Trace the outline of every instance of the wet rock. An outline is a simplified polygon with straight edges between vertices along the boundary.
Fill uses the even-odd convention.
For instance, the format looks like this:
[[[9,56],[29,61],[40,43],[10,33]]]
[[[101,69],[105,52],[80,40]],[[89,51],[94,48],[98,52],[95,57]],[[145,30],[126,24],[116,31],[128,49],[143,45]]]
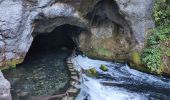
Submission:
[[[99,73],[97,72],[96,68],[89,68],[91,69],[84,70],[85,74],[88,76],[93,77],[97,77]]]
[[[103,65],[102,66],[101,64],[100,69],[104,71],[108,71],[108,70],[107,66]]]
[[[0,70],[0,100],[13,100],[11,99],[10,88],[10,84],[3,76],[2,72]]]

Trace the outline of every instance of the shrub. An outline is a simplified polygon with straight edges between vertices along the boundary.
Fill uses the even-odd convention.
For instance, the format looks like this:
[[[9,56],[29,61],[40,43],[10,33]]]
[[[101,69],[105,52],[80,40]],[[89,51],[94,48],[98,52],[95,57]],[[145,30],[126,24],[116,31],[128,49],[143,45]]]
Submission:
[[[143,64],[144,64],[152,71],[150,72],[155,72],[159,74],[162,72],[163,68],[163,63],[161,57],[161,53],[162,53],[160,48],[158,47],[160,46],[154,46],[144,49],[142,56],[142,60]]]
[[[153,16],[156,24],[156,28],[152,31],[152,34],[148,37],[146,47],[143,51],[142,56],[142,63],[146,65],[151,71],[151,72],[155,72],[159,74],[163,71],[163,67],[164,67],[162,56],[166,54],[167,56],[170,55],[167,50],[168,50],[165,44],[165,41],[168,40],[169,40],[170,36],[170,5],[170,0],[155,0],[154,9],[154,11]]]
[[[170,0],[155,0],[154,9],[154,14],[153,15],[157,26],[165,26],[169,24],[170,22],[170,5],[169,7],[170,3]]]

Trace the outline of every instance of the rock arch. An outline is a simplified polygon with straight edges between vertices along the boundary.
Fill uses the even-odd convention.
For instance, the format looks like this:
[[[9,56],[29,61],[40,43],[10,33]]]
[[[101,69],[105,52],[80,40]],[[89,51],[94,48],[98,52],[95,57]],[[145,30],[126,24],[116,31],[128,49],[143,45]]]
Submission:
[[[0,66],[14,65],[22,62],[25,56],[29,49],[35,35],[44,32],[49,32],[58,26],[65,24],[68,24],[77,26],[82,27],[90,31],[91,45],[84,45],[80,43],[82,50],[86,52],[84,48],[88,49],[92,47],[96,49],[97,48],[92,46],[95,44],[99,44],[101,42],[97,42],[93,44],[92,40],[97,37],[98,41],[102,38],[106,37],[105,40],[110,38],[112,42],[102,42],[104,50],[107,49],[112,52],[112,56],[119,55],[124,55],[125,48],[123,48],[119,52],[115,51],[115,48],[108,48],[114,46],[112,45],[114,38],[109,37],[115,36],[112,34],[115,27],[115,23],[122,27],[127,30],[131,29],[130,36],[124,35],[120,35],[122,36],[116,40],[121,40],[117,47],[118,48],[121,46],[126,46],[126,41],[124,41],[126,37],[131,37],[131,39],[135,41],[130,49],[138,50],[140,51],[144,46],[145,37],[147,34],[147,30],[153,28],[154,24],[151,17],[152,11],[153,0],[135,0],[131,1],[127,0],[116,0],[110,3],[111,0],[71,0],[73,1],[67,0],[62,1],[60,0],[42,0],[44,1],[38,0],[13,0],[11,1],[1,0],[0,5],[1,12],[0,13]],[[95,24],[91,26],[90,21],[86,16],[89,12],[92,12],[96,5],[102,1],[102,5],[105,5],[105,13],[108,18],[106,21],[101,22],[96,26]],[[113,16],[114,14],[112,13],[114,10],[120,13],[117,16],[121,16],[123,20],[120,20],[116,23],[117,19]],[[114,60],[118,57],[113,57]],[[117,6],[116,10],[113,8]],[[81,38],[84,42],[83,37]],[[36,34],[31,34],[35,32]],[[111,23],[112,20],[114,23]],[[128,53],[129,51],[125,52]],[[123,45],[120,44],[123,43]]]

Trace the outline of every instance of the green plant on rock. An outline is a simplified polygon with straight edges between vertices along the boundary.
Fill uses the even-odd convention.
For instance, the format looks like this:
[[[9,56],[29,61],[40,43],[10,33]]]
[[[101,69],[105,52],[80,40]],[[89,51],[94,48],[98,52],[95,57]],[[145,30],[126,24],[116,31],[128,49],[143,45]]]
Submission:
[[[145,64],[151,71],[152,72],[159,74],[161,74],[161,73],[163,70],[163,63],[161,57],[162,52],[160,47],[156,45],[157,46],[153,46],[149,48],[146,48],[143,52],[142,56],[142,60],[143,64]]]
[[[15,69],[16,67],[16,65],[18,61],[16,60],[10,60],[12,61],[5,62],[5,66],[1,67],[0,70],[4,71],[10,69]]]
[[[154,45],[158,44],[160,40],[164,38],[164,35],[161,34],[154,31],[155,33],[153,35],[149,36],[147,41],[148,45]]]
[[[170,5],[169,7],[170,3],[170,0],[153,0],[155,1],[154,6],[154,11],[153,16],[155,20],[157,26],[164,26],[169,25],[170,21]]]
[[[151,71],[152,72],[160,74],[163,70],[164,69],[163,56],[165,55],[170,56],[170,52],[167,50],[169,50],[167,46],[169,45],[165,43],[167,42],[165,41],[169,41],[170,35],[169,36],[170,32],[170,0],[155,0],[154,9],[154,11],[153,16],[156,24],[156,28],[153,30],[151,35],[147,38],[147,42],[146,47],[143,51],[142,56],[142,63],[148,67]]]
[[[101,63],[100,69],[104,71],[108,71],[108,70],[107,66],[106,66],[102,64]]]

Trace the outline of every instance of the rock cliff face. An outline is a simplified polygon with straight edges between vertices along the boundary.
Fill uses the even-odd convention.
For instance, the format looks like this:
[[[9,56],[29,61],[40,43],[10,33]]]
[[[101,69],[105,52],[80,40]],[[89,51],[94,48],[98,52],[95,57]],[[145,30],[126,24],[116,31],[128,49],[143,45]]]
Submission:
[[[0,66],[13,66],[18,63],[21,63],[29,49],[32,42],[35,36],[40,33],[50,32],[60,25],[67,24],[78,26],[88,30],[80,35],[80,46],[83,51],[90,56],[111,59],[121,59],[126,60],[130,51],[135,50],[139,51],[143,48],[146,35],[148,30],[153,28],[154,24],[151,17],[152,11],[153,0],[98,0],[36,0],[0,0],[0,48]]]
[[[79,37],[80,43],[79,42],[80,49],[88,55],[93,57],[109,59],[120,60],[124,61],[129,59],[129,55],[131,51],[141,51],[144,46],[145,39],[148,30],[153,28],[154,24],[151,17],[152,11],[153,0],[90,0],[0,0],[0,65],[0,69],[7,68],[10,66],[14,66],[17,64],[22,62],[30,47],[34,38],[38,34],[44,33],[48,33],[52,31],[57,27],[66,24],[68,24],[83,28],[88,31],[82,31]],[[0,72],[0,100],[11,100],[9,92],[10,84],[3,77]]]

